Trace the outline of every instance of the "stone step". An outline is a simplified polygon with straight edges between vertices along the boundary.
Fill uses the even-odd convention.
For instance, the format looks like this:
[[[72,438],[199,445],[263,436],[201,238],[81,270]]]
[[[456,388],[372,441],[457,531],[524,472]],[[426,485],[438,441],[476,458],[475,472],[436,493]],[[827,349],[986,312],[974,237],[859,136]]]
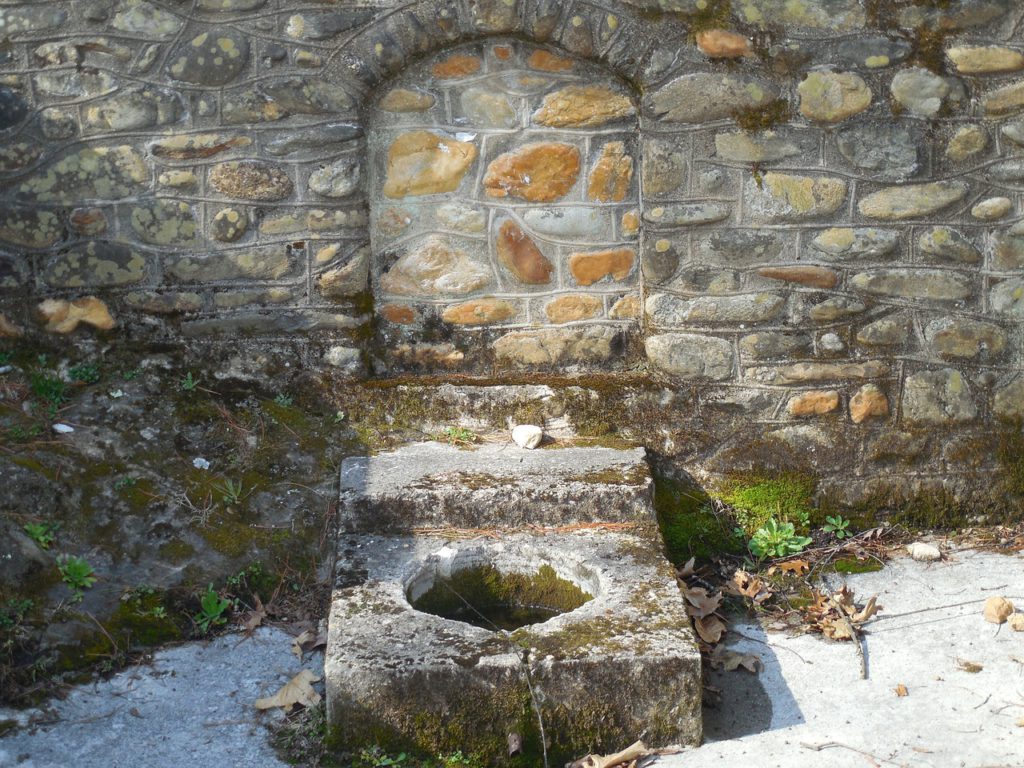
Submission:
[[[421,528],[517,528],[529,525],[555,526],[589,522],[626,522],[644,518],[653,519],[652,492],[653,485],[643,449],[617,449],[601,447],[574,447],[525,450],[513,444],[488,444],[466,449],[435,442],[408,445],[392,452],[343,460],[341,471],[341,530],[353,532],[401,533]]]

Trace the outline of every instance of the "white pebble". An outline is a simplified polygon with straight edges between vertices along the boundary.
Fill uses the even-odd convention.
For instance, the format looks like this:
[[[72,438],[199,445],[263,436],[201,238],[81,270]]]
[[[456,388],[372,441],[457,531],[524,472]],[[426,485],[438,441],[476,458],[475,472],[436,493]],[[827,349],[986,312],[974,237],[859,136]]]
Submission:
[[[210,465],[210,462],[204,458],[200,457],[196,457],[193,461],[193,466],[198,469],[205,470],[209,469]]]
[[[75,432],[74,428],[69,425],[62,423],[56,423],[52,425],[53,431],[59,434],[67,434]]]
[[[915,542],[907,546],[907,551],[914,560],[923,562],[936,561],[941,558],[941,551],[934,545],[922,542]]]
[[[519,446],[526,449],[534,449],[541,443],[543,436],[543,429],[534,425],[519,425],[512,429],[511,437],[514,442]]]

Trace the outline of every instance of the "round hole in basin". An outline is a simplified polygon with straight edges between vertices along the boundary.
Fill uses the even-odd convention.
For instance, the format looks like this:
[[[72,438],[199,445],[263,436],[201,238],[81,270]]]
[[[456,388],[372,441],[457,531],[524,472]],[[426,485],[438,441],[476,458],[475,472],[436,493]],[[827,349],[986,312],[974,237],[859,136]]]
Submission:
[[[422,612],[492,630],[514,630],[521,627],[546,621],[558,615],[574,610],[594,598],[579,585],[559,576],[551,565],[546,564],[531,572],[503,572],[492,564],[475,564],[452,571],[446,575],[435,572],[424,573],[406,593],[412,607]]]

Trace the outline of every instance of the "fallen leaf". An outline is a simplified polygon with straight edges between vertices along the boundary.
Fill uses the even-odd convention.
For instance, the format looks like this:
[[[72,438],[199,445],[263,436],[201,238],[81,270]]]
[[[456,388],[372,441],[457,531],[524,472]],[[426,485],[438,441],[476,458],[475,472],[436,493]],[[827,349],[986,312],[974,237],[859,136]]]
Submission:
[[[854,635],[848,622],[839,618],[827,617],[820,622],[820,626],[823,634],[827,637],[834,640],[854,640]]]
[[[306,630],[293,639],[291,651],[302,662],[303,653],[311,651],[318,647],[322,647],[326,645],[326,633],[323,629],[316,633],[312,630]]]
[[[715,612],[718,608],[722,600],[722,594],[720,593],[709,595],[705,588],[697,587],[684,589],[684,596],[688,604],[686,608],[689,615],[695,618],[703,618]]]
[[[319,704],[321,697],[313,688],[311,684],[320,680],[319,676],[308,670],[302,670],[280,689],[275,695],[256,700],[255,707],[261,710],[280,707],[287,713],[297,704],[306,707],[313,707]]]
[[[243,623],[244,633],[246,637],[251,637],[257,627],[259,627],[267,615],[266,609],[258,595],[254,595],[256,606],[249,614]]]
[[[862,609],[854,614],[851,619],[856,624],[860,624],[866,621],[875,615],[880,608],[877,604],[877,595],[873,595],[868,601]]]
[[[695,557],[691,557],[686,563],[677,570],[677,576],[681,579],[685,579],[695,573]]]
[[[757,655],[751,654],[745,654],[725,649],[720,645],[714,652],[711,657],[711,664],[717,668],[721,668],[725,671],[733,671],[739,668],[745,669],[751,673],[757,674],[762,666],[761,660]]]
[[[792,573],[798,575],[800,575],[810,570],[810,564],[805,560],[792,560],[787,562],[779,563],[776,567],[780,571],[784,573]]]
[[[973,674],[979,673],[984,669],[983,665],[963,659],[958,658],[956,662],[958,668],[966,672]]]
[[[1024,614],[1018,613],[1013,613],[1008,617],[1007,622],[1009,626],[1013,631],[1018,632],[1024,631]]]
[[[718,643],[727,628],[724,622],[715,615],[705,617],[696,619],[694,623],[697,632],[701,639],[710,644]]]
[[[1014,613],[1014,607],[1012,602],[1003,597],[989,597],[984,604],[983,614],[986,621],[996,624],[1001,624],[1007,621],[1008,617]]]
[[[906,686],[902,682],[895,687],[894,691],[897,697],[906,697],[909,692]]]
[[[771,592],[766,587],[763,581],[749,573],[742,570],[737,570],[734,574],[733,579],[726,587],[731,593],[752,599],[756,602],[761,602],[771,596]]]

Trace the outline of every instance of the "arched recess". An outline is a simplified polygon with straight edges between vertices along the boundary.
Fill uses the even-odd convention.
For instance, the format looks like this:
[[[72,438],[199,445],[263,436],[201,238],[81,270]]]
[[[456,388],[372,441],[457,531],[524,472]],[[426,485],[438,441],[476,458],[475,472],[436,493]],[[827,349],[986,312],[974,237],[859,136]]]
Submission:
[[[377,316],[376,369],[484,369],[496,363],[565,369],[619,366],[639,354],[641,293],[638,95],[642,84],[659,81],[680,65],[685,35],[671,35],[671,23],[646,20],[627,4],[501,0],[408,3],[386,12],[343,41],[326,60],[323,75],[359,92],[361,119],[369,145],[365,190],[372,213],[371,283]],[[417,195],[398,194],[400,183],[388,184],[387,155],[401,134],[432,133],[458,143],[458,134],[490,132],[454,187]],[[529,199],[507,191],[504,197],[487,193],[490,164],[525,143],[576,144],[580,163],[570,188],[553,200]],[[470,260],[491,270],[494,284],[477,286],[466,295],[433,295],[414,286],[403,293],[394,265],[408,266],[408,253],[433,235],[455,236]],[[592,105],[596,115],[609,108],[617,112],[604,123],[536,125],[532,121],[547,96],[570,86],[604,88],[605,102]],[[595,223],[582,234],[546,238],[526,225],[527,208],[535,222],[544,207],[578,207],[593,203],[608,210],[608,221]],[[480,125],[473,117],[502,120],[501,115],[486,115],[487,81],[506,76],[536,79],[535,85],[509,90],[521,135],[514,138],[512,128]],[[538,282],[548,268],[537,258],[519,286],[498,252],[498,242],[521,244],[527,236],[550,266],[551,283]],[[453,232],[457,206],[468,202],[485,204],[483,231]],[[439,157],[447,145],[413,134],[397,153],[413,164],[417,146],[434,141],[421,155]],[[582,282],[569,269],[573,255],[598,252]],[[391,93],[407,90],[435,100],[420,113]],[[605,169],[614,171],[607,199],[588,199]],[[430,70],[454,58],[450,78],[439,78]],[[459,56],[478,61],[479,69],[459,74]],[[451,322],[461,315],[500,319],[484,322]],[[535,54],[550,61],[551,70],[529,64]],[[497,303],[459,308],[458,304],[489,298]],[[476,89],[467,99],[477,104],[465,107],[463,90]],[[518,258],[529,260],[529,247],[521,247]]]
[[[636,108],[628,87],[600,66],[541,47],[504,37],[453,48],[411,66],[383,90],[367,114],[368,157],[367,192],[371,213],[371,278],[384,349],[398,365],[497,363],[562,366],[613,362],[624,351],[623,339],[636,329],[640,303],[640,271],[638,262],[639,196],[634,170],[638,138]]]

